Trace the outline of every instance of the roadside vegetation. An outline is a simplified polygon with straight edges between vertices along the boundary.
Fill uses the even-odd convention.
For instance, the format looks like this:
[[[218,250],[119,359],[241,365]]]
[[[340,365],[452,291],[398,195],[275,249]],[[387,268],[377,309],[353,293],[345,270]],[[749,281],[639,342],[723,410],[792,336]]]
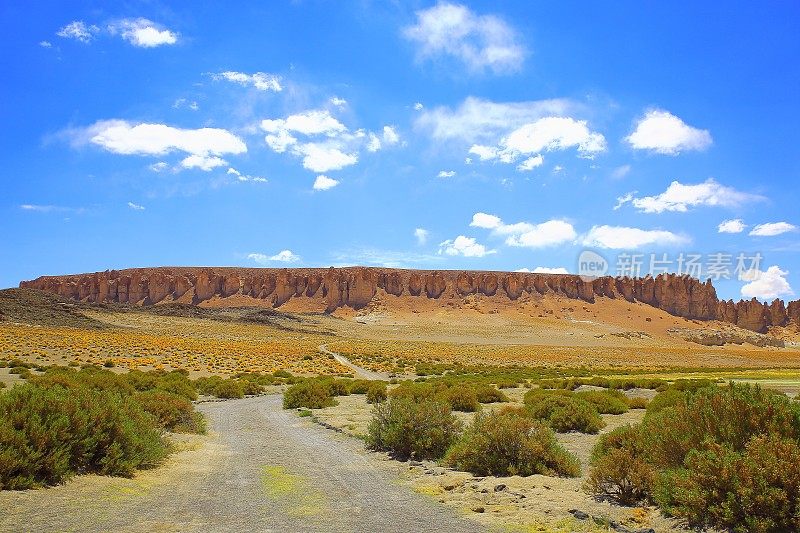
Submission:
[[[657,504],[664,513],[685,519],[693,527],[712,527],[742,531],[771,532],[800,530],[800,404],[781,394],[750,385],[706,386],[696,387],[683,383],[665,390],[651,402],[642,424],[620,428],[602,436],[594,451],[587,488],[596,495],[614,499],[623,504],[646,502]]]

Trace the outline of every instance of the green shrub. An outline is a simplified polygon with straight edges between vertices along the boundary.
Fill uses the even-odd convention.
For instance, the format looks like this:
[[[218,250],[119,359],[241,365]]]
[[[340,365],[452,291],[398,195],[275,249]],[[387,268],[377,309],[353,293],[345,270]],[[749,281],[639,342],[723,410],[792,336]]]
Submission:
[[[639,428],[628,425],[621,427],[601,436],[592,453],[592,466],[586,484],[587,489],[594,494],[613,499],[623,504],[628,505],[647,499],[651,493],[655,475],[655,469],[645,461],[643,443]]]
[[[438,394],[439,390],[431,384],[422,382],[403,381],[399,385],[389,392],[389,396],[393,398],[409,398],[418,401],[432,399]]]
[[[628,401],[624,394],[617,390],[599,391],[587,391],[577,392],[574,397],[592,403],[600,414],[613,414],[617,415],[627,412],[629,408]]]
[[[145,411],[155,417],[160,427],[172,432],[181,433],[206,433],[204,417],[194,410],[192,404],[183,397],[167,392],[156,390],[151,390],[135,394],[135,399]]]
[[[763,435],[751,439],[741,454],[726,446],[712,443],[704,450],[692,450],[687,457],[685,469],[665,472],[655,495],[656,502],[670,514],[684,518],[693,526],[725,528],[737,532],[780,532],[800,530],[800,444],[797,440]]]
[[[366,397],[367,403],[372,404],[380,403],[386,401],[387,397],[387,386],[385,382],[381,381],[372,381],[369,386],[366,393]]]
[[[83,387],[68,388],[57,386],[45,387],[28,384],[16,387],[0,397],[0,489],[21,489],[61,483],[76,473],[97,473],[103,475],[130,476],[137,469],[154,465],[166,455],[167,448],[153,417],[147,414],[132,397],[109,391],[95,390]]]
[[[495,403],[508,402],[509,400],[507,396],[500,390],[488,384],[480,383],[476,383],[473,387],[478,402],[483,404],[488,403]]]
[[[686,394],[679,390],[673,388],[669,388],[657,394],[647,405],[647,414],[653,414],[666,408],[671,407],[683,401],[684,401]]]
[[[587,485],[592,492],[612,497],[624,503],[646,498],[655,501],[665,513],[686,519],[690,526],[766,532],[795,531],[800,527],[800,405],[784,396],[746,385],[732,385],[722,388],[715,385],[692,389],[690,393],[672,389],[661,395],[660,408],[653,410],[650,406],[642,424],[636,427],[617,430],[602,436],[593,456],[593,466]]]
[[[229,399],[243,398],[245,393],[245,382],[230,378],[226,379],[216,376],[197,378],[195,383],[198,391],[205,395],[213,396],[218,398]]]
[[[287,409],[303,407],[311,409],[323,408],[333,406],[337,404],[335,400],[331,396],[329,387],[318,380],[307,380],[291,386],[285,391],[283,401],[283,407]]]
[[[28,367],[22,366],[14,366],[9,368],[9,374],[14,374],[19,376],[20,378],[25,379],[32,377],[32,374]]]
[[[357,379],[352,381],[350,385],[349,390],[351,394],[366,394],[371,386],[375,382],[368,380],[361,379]]]
[[[644,397],[631,397],[627,399],[628,405],[630,409],[646,409],[649,404],[649,400]]]
[[[577,431],[585,433],[596,433],[606,425],[595,408],[592,404],[570,396],[556,395],[543,396],[535,395],[536,402],[527,404],[530,415],[535,419],[546,421],[554,431],[561,432]],[[525,399],[530,399],[527,394]]]
[[[580,464],[576,457],[566,451],[557,442],[553,431],[541,423],[512,412],[485,415],[481,413],[477,414],[473,423],[459,440],[448,451],[444,459],[445,464],[478,476],[502,476],[517,475],[526,476],[536,474],[553,475],[574,477],[580,475]]]
[[[366,442],[370,449],[388,452],[398,459],[440,459],[455,440],[461,428],[460,422],[453,416],[449,405],[441,401],[429,400],[416,401],[406,397],[394,397],[373,407],[373,416],[368,428]]]
[[[449,404],[452,410],[464,412],[476,412],[480,407],[477,396],[473,388],[467,386],[463,387],[455,386],[445,390],[440,393],[440,397]]]

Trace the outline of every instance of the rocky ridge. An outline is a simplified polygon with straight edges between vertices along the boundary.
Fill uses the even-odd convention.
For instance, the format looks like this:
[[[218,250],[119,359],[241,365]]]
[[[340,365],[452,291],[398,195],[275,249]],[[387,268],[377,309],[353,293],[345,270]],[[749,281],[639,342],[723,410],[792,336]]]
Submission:
[[[766,332],[770,327],[800,324],[800,300],[787,303],[777,299],[769,304],[754,300],[736,302],[719,300],[710,280],[705,282],[686,276],[662,274],[654,278],[603,277],[587,280],[575,275],[470,271],[423,271],[364,267],[280,269],[191,267],[157,267],[61,276],[44,276],[20,283],[20,288],[38,289],[76,300],[94,303],[125,303],[147,305],[173,301],[196,304],[210,300],[240,295],[258,300],[275,309],[294,299],[310,299],[330,313],[341,306],[360,309],[368,305],[380,291],[398,297],[438,299],[463,298],[476,294],[507,301],[514,301],[525,295],[552,293],[593,303],[597,297],[616,298],[648,304],[676,316],[701,320],[721,320],[755,332]]]

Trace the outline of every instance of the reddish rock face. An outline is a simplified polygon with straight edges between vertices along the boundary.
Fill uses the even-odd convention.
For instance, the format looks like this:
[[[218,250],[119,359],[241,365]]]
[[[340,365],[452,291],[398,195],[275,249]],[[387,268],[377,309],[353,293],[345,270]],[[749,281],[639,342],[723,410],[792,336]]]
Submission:
[[[800,301],[785,303],[777,299],[768,305],[757,301],[719,301],[711,281],[704,283],[690,277],[668,274],[637,279],[604,277],[586,281],[574,275],[560,275],[463,271],[417,271],[356,267],[331,269],[160,268],[102,272],[84,275],[43,277],[20,283],[21,287],[47,291],[72,299],[93,302],[114,302],[149,305],[190,294],[195,304],[216,297],[225,298],[239,294],[262,300],[278,308],[293,298],[308,298],[320,300],[329,312],[345,305],[356,309],[369,305],[380,289],[391,295],[436,299],[464,297],[478,293],[482,297],[516,300],[525,292],[543,294],[549,292],[591,303],[597,296],[639,301],[681,317],[704,320],[717,319],[763,333],[770,326],[800,325]]]

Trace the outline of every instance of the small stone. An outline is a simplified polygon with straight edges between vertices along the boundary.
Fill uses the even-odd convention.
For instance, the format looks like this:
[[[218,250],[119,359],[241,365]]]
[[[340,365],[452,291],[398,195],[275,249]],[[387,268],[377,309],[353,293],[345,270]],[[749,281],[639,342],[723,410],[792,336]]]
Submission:
[[[478,513],[483,513],[485,512],[485,508],[482,506],[476,506],[471,508],[472,511]]]
[[[507,486],[504,484],[499,484],[494,487],[494,492],[500,492],[506,490]]]
[[[568,512],[573,515],[576,519],[581,520],[587,520],[591,517],[588,514],[582,511],[575,509],[570,509]]]

